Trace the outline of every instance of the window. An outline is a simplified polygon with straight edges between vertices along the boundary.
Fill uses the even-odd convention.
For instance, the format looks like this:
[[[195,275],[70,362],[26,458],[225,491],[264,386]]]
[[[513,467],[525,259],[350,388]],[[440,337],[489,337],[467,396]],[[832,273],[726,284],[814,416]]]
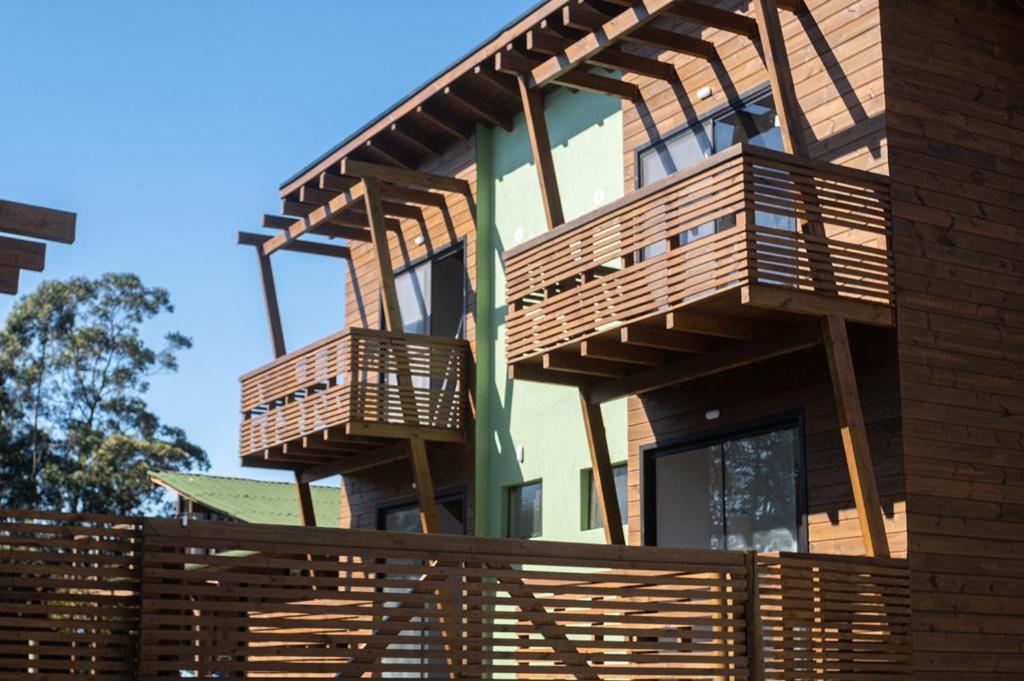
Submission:
[[[639,186],[645,186],[679,171],[683,171],[715,153],[741,142],[779,151],[783,149],[781,131],[777,123],[773,99],[770,92],[753,96],[735,106],[703,119],[639,152],[637,161]],[[672,242],[676,245],[684,245],[736,225],[735,219],[729,216],[693,228],[681,234]],[[755,219],[759,225],[793,231],[795,224],[792,218],[757,211]],[[646,246],[640,253],[640,260],[646,260],[664,254],[668,249],[668,242],[662,241]]]
[[[729,437],[695,447],[655,454],[647,467],[647,534],[658,546],[765,551],[799,551],[802,543],[802,503],[800,470],[802,451],[799,427],[795,424],[744,436]]]
[[[537,482],[508,488],[507,493],[507,528],[506,537],[514,539],[527,539],[540,536],[542,532],[542,482]]]
[[[587,470],[584,474],[586,495],[586,513],[583,524],[583,529],[601,529],[604,525],[598,502],[596,487],[592,470]],[[627,464],[619,464],[612,467],[615,490],[620,517],[625,524],[627,517],[627,497],[628,493],[627,480]]]
[[[465,303],[465,266],[463,249],[461,245],[403,270],[395,275],[395,284],[404,332],[447,337],[461,337],[464,331]]]
[[[378,507],[377,526],[379,530],[417,533],[422,531],[418,502]],[[441,532],[449,534],[465,534],[465,499],[463,494],[459,493],[437,497],[436,501],[438,509]]]

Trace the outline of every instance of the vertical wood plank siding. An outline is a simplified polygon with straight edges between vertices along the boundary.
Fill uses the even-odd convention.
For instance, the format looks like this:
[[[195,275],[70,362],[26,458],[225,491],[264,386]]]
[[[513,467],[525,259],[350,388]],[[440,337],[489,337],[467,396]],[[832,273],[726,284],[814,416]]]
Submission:
[[[806,432],[808,531],[809,547],[814,552],[860,554],[863,547],[843,452],[824,350],[817,348],[629,400],[629,542],[642,543],[640,448],[771,417],[802,412]],[[879,8],[874,0],[808,0],[806,13],[798,17],[783,11],[780,17],[791,65],[802,128],[812,158],[888,175],[884,116],[882,51]],[[626,192],[636,187],[636,151],[723,106],[728,101],[767,85],[767,73],[754,45],[748,38],[709,28],[699,35],[715,43],[721,62],[713,63],[678,55],[673,60],[684,86],[627,75],[643,86],[643,99],[635,105],[624,101]],[[896,360],[893,331],[852,327],[850,331],[871,449],[886,518],[887,535],[894,555],[906,555],[906,528]],[[716,6],[753,16],[753,9],[744,2],[721,1]],[[703,414],[714,407],[723,414],[719,420],[708,424]],[[700,102],[695,94],[703,86],[712,88],[712,97]]]
[[[1024,15],[1020,3],[944,0],[929,3],[926,12],[917,2],[886,0],[881,18],[885,57],[886,112],[893,191],[900,381],[903,410],[915,655],[918,678],[934,681],[998,681],[1024,678],[1024,386],[1024,60]]]

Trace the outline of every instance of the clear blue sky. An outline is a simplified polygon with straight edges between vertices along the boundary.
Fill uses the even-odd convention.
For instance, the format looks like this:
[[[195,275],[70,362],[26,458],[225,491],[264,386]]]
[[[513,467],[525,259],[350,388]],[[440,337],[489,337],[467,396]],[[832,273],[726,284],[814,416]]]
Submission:
[[[280,183],[534,4],[533,0],[267,1],[194,0],[177,2],[0,0],[0,22],[5,28],[0,54],[0,197],[78,212],[78,237],[74,246],[49,245],[45,273],[22,273],[22,294],[47,279],[127,270],[169,290],[177,312],[150,330],[155,337],[172,328],[191,336],[195,347],[182,355],[179,373],[154,379],[149,401],[165,421],[180,426],[210,454],[215,473],[280,479],[281,474],[240,468],[237,455],[238,375],[272,358],[252,250],[234,245],[236,230],[257,228],[262,213],[279,211],[276,189]],[[344,280],[341,262],[283,253],[274,258],[287,342],[292,349],[341,328]],[[5,317],[14,299],[1,296],[0,318]]]

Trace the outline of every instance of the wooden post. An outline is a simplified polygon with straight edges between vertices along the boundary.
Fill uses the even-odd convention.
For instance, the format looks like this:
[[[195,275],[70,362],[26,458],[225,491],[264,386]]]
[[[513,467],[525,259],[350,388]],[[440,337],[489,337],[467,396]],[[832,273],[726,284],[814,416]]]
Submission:
[[[259,264],[260,278],[264,296],[265,308],[271,336],[272,348],[275,358],[286,354],[286,349],[276,291],[276,287],[270,258],[257,247],[256,251]]]
[[[600,405],[591,404],[585,390],[580,389],[579,396],[590,454],[595,491],[603,523],[606,543],[624,545],[625,541],[610,458],[606,432]]]
[[[880,499],[878,494],[854,370],[845,321],[829,314],[822,321],[823,336],[831,374],[844,449],[867,556],[889,557],[889,549],[883,521]]]
[[[526,75],[520,75],[517,79],[522,100],[524,115],[541,191],[541,195],[549,230],[564,223],[564,216],[553,161],[549,136],[545,118],[543,96],[540,90],[529,88]]]
[[[760,609],[760,600],[758,566],[758,557],[756,551],[746,551],[747,589],[748,595],[745,610],[745,621],[746,643],[749,672],[748,681],[764,681],[764,647],[763,627]]]
[[[775,0],[752,0],[756,13],[759,35],[777,114],[779,117],[784,149],[787,153],[803,156],[807,156],[807,146],[802,135],[797,117],[797,100],[793,83],[790,66],[779,19],[779,13]]]
[[[315,513],[310,484],[302,479],[302,473],[297,470],[294,473],[296,486],[297,498],[300,510],[300,514],[303,526],[312,527],[316,526]]]
[[[391,332],[404,333],[385,227],[385,219],[381,203],[379,182],[374,178],[363,178],[368,219],[377,263],[379,280],[382,292],[386,328]],[[414,434],[409,439],[409,447],[420,510],[421,526],[425,534],[440,532],[439,516],[436,503],[425,442]],[[404,394],[408,393],[409,399],[402,398],[404,415],[409,423],[415,423],[417,419],[415,400],[411,396],[413,385],[403,338],[401,345],[394,348],[398,372],[399,390]]]

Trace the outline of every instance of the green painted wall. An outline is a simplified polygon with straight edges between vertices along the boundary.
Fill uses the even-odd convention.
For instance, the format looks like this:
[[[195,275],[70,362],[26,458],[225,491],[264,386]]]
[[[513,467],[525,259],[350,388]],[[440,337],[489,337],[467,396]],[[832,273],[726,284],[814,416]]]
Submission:
[[[478,534],[503,536],[505,524],[505,488],[521,482],[543,480],[543,539],[604,542],[602,530],[582,531],[583,503],[581,476],[590,466],[577,391],[573,388],[507,380],[505,357],[505,280],[501,252],[546,231],[546,223],[523,115],[519,115],[512,132],[480,129],[478,179],[478,254],[478,423],[476,464],[477,492],[476,518]],[[623,138],[620,100],[602,95],[559,90],[546,99],[546,115],[565,218],[572,219],[623,195]],[[626,402],[620,401],[603,406],[612,461],[625,461],[627,446]],[[523,447],[524,462],[517,461],[518,448]]]

